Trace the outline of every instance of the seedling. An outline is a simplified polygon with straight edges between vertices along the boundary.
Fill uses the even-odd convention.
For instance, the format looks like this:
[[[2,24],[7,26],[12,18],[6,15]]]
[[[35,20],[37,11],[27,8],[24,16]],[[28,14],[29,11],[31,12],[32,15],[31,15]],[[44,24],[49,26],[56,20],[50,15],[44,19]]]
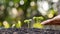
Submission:
[[[16,23],[16,28],[21,28],[21,24],[22,26],[21,21],[18,20],[18,23]]]
[[[8,22],[6,21],[3,22],[4,28],[10,28],[10,26]]]
[[[50,10],[48,14],[47,13],[48,18],[53,18],[56,13],[56,11],[52,10]]]
[[[31,20],[31,19],[27,20],[24,20],[24,22],[28,24],[28,29],[29,27],[30,29],[29,24]]]
[[[45,19],[41,16],[39,17],[33,17],[33,21],[34,19],[36,23],[38,22],[42,22],[40,21]]]
[[[13,24],[12,27],[13,29],[15,26],[15,24]]]
[[[36,18],[38,17],[33,17],[33,21],[34,19],[36,23]]]
[[[34,21],[35,19],[36,21],[33,25],[34,28],[43,28],[43,25],[39,22],[41,22],[41,20],[45,19],[42,17],[33,17]]]
[[[44,20],[45,19],[41,16],[37,18],[40,20]]]

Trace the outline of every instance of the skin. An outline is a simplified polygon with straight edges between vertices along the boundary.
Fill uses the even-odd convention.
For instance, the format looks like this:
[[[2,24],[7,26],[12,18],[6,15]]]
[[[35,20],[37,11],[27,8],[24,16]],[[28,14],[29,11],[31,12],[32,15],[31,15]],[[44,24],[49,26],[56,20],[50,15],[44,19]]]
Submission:
[[[60,25],[60,15],[55,16],[54,18],[50,19],[47,20],[42,22],[43,23],[40,23],[44,25],[50,23],[48,24],[56,25]]]

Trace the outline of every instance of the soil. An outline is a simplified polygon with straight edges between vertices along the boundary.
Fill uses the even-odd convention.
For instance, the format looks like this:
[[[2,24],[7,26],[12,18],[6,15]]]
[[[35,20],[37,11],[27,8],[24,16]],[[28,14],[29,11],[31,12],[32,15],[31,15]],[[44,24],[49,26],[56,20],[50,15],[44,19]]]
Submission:
[[[0,34],[60,34],[60,30],[56,30],[48,29],[42,29],[30,28],[17,28],[19,29],[15,28],[11,28],[7,29],[0,29]]]

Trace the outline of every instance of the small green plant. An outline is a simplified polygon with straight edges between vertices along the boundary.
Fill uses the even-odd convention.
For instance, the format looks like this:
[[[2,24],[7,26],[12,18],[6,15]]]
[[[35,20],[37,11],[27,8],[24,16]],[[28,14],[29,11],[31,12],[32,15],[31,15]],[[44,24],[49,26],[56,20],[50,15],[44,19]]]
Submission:
[[[45,19],[41,16],[37,18],[40,20],[40,21]]]
[[[33,20],[35,20],[35,22],[40,22],[45,19],[41,16],[39,17],[33,17]]]
[[[12,24],[12,28],[14,28],[16,24]]]
[[[41,20],[45,19],[42,17],[33,17],[33,18],[35,21],[34,25],[33,23],[33,28],[43,28],[43,25],[41,24]]]
[[[4,28],[10,28],[10,24],[6,21],[4,21],[3,24]]]
[[[18,20],[18,23],[15,24],[16,28],[21,28],[22,23],[20,22],[22,21]]]
[[[54,11],[53,9],[49,11],[47,15],[48,18],[53,18],[54,16],[57,12],[58,11]]]
[[[32,19],[27,19],[29,20],[24,20],[24,22],[28,24],[28,29],[29,27],[30,29],[29,24],[31,20]]]

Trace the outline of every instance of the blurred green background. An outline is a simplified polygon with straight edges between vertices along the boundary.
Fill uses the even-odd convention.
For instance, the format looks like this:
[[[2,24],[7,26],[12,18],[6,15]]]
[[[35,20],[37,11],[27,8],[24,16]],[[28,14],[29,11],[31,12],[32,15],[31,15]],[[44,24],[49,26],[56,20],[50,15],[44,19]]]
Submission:
[[[45,19],[43,21],[47,19],[51,19],[52,18],[58,14],[57,11],[58,11],[57,8],[58,5],[56,4],[60,1],[58,0],[0,0],[0,19],[1,25],[0,26],[4,26],[2,25],[4,21],[6,21],[10,24],[13,25],[11,24],[18,23],[18,19],[19,20],[23,23],[24,26],[24,20],[28,19],[32,19],[33,17],[37,17],[41,16]]]

